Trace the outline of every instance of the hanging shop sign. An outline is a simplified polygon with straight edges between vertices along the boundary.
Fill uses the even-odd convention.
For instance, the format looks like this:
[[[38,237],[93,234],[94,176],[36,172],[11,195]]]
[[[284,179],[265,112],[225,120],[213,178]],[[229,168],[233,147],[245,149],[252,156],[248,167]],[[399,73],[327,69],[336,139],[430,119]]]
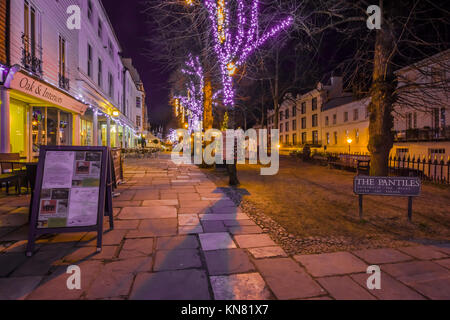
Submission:
[[[33,77],[29,76],[22,72],[16,72],[13,77],[9,85],[9,88],[22,92],[39,99],[46,101],[50,103],[70,110],[77,113],[84,114],[87,108],[86,105],[78,101],[61,91]]]

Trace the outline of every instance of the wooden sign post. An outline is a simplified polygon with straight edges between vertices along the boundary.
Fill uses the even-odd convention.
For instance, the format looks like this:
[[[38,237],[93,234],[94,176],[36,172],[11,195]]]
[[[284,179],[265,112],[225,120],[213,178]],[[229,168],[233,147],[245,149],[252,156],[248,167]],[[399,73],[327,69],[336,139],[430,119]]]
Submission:
[[[421,182],[420,178],[414,177],[386,177],[364,176],[354,176],[354,186],[353,184],[354,193],[359,196],[359,215],[361,220],[363,216],[363,195],[397,196],[408,197],[408,220],[412,221],[412,203],[413,197],[420,196]]]
[[[32,256],[36,237],[43,234],[97,231],[97,251],[100,252],[102,247],[103,219],[105,214],[109,217],[110,227],[113,228],[112,187],[112,168],[109,159],[109,151],[107,147],[48,146],[42,146],[40,152],[35,187],[32,199],[29,237],[27,247],[27,256]]]

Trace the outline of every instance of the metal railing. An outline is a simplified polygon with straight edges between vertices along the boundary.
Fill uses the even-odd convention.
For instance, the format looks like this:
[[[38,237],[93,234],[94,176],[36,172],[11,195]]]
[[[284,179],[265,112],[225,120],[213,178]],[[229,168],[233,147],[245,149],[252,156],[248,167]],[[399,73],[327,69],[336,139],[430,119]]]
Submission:
[[[43,76],[42,61],[42,47],[36,43],[32,43],[28,37],[28,36],[22,33],[22,45],[23,43],[22,52],[22,57],[21,62],[23,67],[27,70],[41,77]]]
[[[442,156],[439,160],[436,155],[433,159],[431,156],[427,157],[403,156],[390,156],[388,161],[389,173],[396,176],[414,176],[419,177],[423,180],[443,184],[450,184],[450,156],[446,161]],[[370,162],[370,155],[344,154],[327,154],[328,161],[328,165],[339,162],[341,168],[354,169],[358,170],[359,163],[364,162]]]
[[[58,77],[59,83],[59,87],[67,91],[71,90],[70,89],[70,79],[65,77],[65,75],[61,75],[59,72]]]
[[[413,156],[405,157],[395,156],[389,158],[389,168],[391,173],[400,176],[417,176],[424,180],[430,181],[438,183],[449,184],[450,182],[450,156],[446,162],[442,156],[438,161],[436,155],[433,160],[431,156],[422,158]]]

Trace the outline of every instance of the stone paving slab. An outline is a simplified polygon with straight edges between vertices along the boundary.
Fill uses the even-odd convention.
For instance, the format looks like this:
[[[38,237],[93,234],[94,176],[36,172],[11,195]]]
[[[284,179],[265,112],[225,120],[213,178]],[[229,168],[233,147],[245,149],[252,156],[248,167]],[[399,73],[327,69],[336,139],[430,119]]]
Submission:
[[[274,246],[277,244],[266,234],[253,234],[249,235],[237,235],[234,237],[239,247],[244,248],[252,248],[261,247]]]
[[[354,281],[348,276],[339,276],[335,277],[329,277],[317,279],[323,288],[329,292],[332,297],[339,300],[375,300],[375,297],[371,295],[368,291],[364,289],[358,284]]]
[[[38,285],[43,278],[39,276],[31,276],[29,277],[20,277],[0,278],[0,300],[24,300]],[[15,290],[11,290],[12,287]]]
[[[152,258],[136,258],[111,262],[105,265],[96,277],[87,292],[86,297],[88,299],[101,299],[125,296],[129,295],[132,283],[136,274],[146,271],[151,271],[152,262]]]
[[[201,225],[188,225],[184,226],[179,226],[178,231],[179,234],[199,234],[204,232],[204,231]]]
[[[382,272],[381,275],[381,289],[374,289],[369,291],[372,295],[382,300],[421,300],[425,299],[424,297],[390,276],[386,273]],[[362,287],[367,288],[367,280],[370,275],[365,273],[366,274],[354,274],[350,277]]]
[[[130,299],[135,300],[208,300],[212,298],[209,292],[207,275],[204,271],[192,269],[193,270],[185,270],[169,271],[153,273],[141,273],[137,275],[130,295]]]
[[[154,271],[161,271],[176,270],[194,268],[200,268],[202,265],[198,249],[177,249],[175,250],[161,250],[157,251],[155,263],[154,267]]]
[[[239,274],[227,276],[214,276],[210,277],[211,284],[214,294],[214,298],[218,300],[266,300],[272,298],[269,290],[263,279],[259,273],[248,273],[246,274]]]
[[[137,208],[129,207],[123,207],[119,216],[120,219],[146,219],[169,218],[177,218],[177,212],[175,207],[169,206],[152,206],[150,207],[135,207]]]
[[[442,299],[446,300],[450,299],[450,276],[447,269],[433,262],[427,261],[414,261],[410,262],[384,265],[383,270],[410,287],[429,298],[434,299]]]
[[[190,235],[185,235],[185,236],[163,237],[158,237],[157,240],[157,250],[165,250],[186,249],[195,249],[199,247],[199,243],[196,236]]]
[[[352,253],[360,258],[370,264],[379,264],[399,262],[407,261],[413,259],[412,257],[405,254],[397,250],[389,248],[383,248],[379,249],[370,249],[354,251]]]
[[[251,262],[249,257],[245,250],[239,249],[226,249],[228,250],[205,251],[204,253],[209,274],[212,275],[225,275],[237,273],[243,273],[255,270],[254,266]]]
[[[433,261],[436,263],[448,269],[450,269],[450,258],[448,259],[439,260]]]
[[[317,296],[325,293],[315,281],[297,264],[292,260],[288,258],[276,258],[274,259],[264,259],[255,261],[255,265],[276,297],[283,300],[304,298]]]
[[[49,275],[43,278],[39,285],[31,294],[27,296],[27,300],[74,300],[79,299],[90,286],[94,280],[102,271],[103,263],[97,260],[93,261],[87,261],[77,264],[79,266],[82,273],[81,282],[81,290],[69,290],[67,287],[67,281],[70,275],[66,273],[67,269],[67,265],[58,267]]]
[[[125,240],[119,256],[120,259],[124,259],[137,257],[148,256],[152,254],[154,241],[153,238],[146,238],[144,239],[129,239]]]
[[[414,246],[412,247],[403,247],[399,248],[399,250],[409,255],[421,260],[424,260],[439,259],[448,257],[448,255],[430,246]]]
[[[334,253],[306,255],[300,255],[294,256],[294,259],[302,264],[310,274],[315,277],[319,277],[364,272],[368,269],[366,264],[355,256],[347,252],[336,252]]]
[[[205,233],[210,233],[225,232],[228,230],[225,226],[223,222],[224,221],[217,220],[215,221],[203,221],[201,222],[203,229]]]
[[[281,247],[277,246],[270,246],[268,247],[262,247],[249,249],[249,251],[252,255],[253,257],[257,259],[275,257],[287,257],[287,255],[283,249]]]
[[[225,249],[236,248],[236,246],[231,237],[228,233],[224,232],[222,233],[209,233],[199,234],[201,246],[204,251],[215,250]]]

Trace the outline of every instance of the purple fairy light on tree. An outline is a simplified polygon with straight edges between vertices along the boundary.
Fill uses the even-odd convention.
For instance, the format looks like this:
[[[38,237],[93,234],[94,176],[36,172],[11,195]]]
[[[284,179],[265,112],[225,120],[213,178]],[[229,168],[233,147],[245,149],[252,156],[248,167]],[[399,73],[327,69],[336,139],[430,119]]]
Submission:
[[[204,78],[203,69],[199,57],[194,57],[190,53],[188,59],[185,64],[185,68],[181,70],[184,74],[189,75],[189,81],[186,86],[187,96],[174,97],[180,100],[181,104],[187,108],[188,112],[188,128],[190,132],[194,131],[198,131],[202,129],[203,113],[204,91]]]
[[[214,47],[219,63],[222,75],[222,85],[223,103],[227,106],[234,106],[234,101],[233,76],[239,67],[241,67],[255,50],[260,47],[269,39],[275,36],[293,24],[293,17],[287,17],[272,28],[260,37],[257,32],[259,21],[259,0],[252,0],[251,10],[246,10],[246,6],[244,0],[237,0],[237,21],[233,24],[237,26],[236,34],[232,35],[229,28],[229,12],[227,6],[227,0],[204,0],[212,25],[212,30],[214,41]],[[250,17],[246,17],[247,11],[250,11]]]

